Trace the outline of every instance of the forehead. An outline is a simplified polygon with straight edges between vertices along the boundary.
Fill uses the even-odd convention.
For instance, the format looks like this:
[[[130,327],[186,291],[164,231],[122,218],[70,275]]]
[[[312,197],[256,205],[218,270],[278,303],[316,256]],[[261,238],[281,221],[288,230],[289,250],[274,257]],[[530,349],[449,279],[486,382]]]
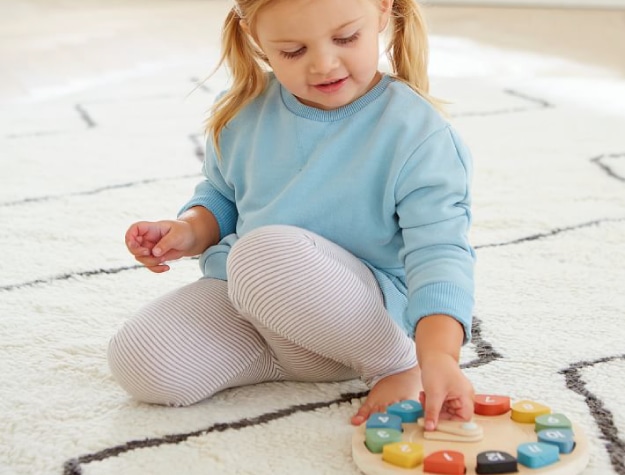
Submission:
[[[272,40],[280,40],[304,37],[313,37],[331,33],[344,26],[362,19],[375,18],[378,12],[375,0],[273,0],[259,10],[254,21],[254,28],[259,36],[263,36]]]

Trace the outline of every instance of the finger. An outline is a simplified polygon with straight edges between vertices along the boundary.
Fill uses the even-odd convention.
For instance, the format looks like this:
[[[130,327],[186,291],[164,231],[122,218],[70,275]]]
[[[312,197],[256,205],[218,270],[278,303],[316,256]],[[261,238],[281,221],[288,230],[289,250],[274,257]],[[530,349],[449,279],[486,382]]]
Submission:
[[[139,242],[135,241],[126,241],[126,245],[128,249],[131,254],[138,257],[143,256],[149,256],[150,252],[149,248],[142,246]]]
[[[139,262],[141,264],[146,267],[152,267],[162,265],[165,263],[160,258],[156,258],[149,256],[135,256],[135,260]]]
[[[459,420],[469,420],[472,418],[474,409],[471,398],[453,398],[455,399],[449,400],[445,403],[440,417],[444,419]]]
[[[143,234],[141,234],[139,223],[135,223],[128,229],[125,235],[125,242],[128,249],[133,255],[138,256],[145,256],[150,254],[150,247],[148,246],[149,242],[147,242]]]
[[[160,265],[150,266],[146,266],[147,269],[155,273],[162,273],[170,270],[169,266],[165,264],[158,264]]]
[[[168,261],[172,261],[180,259],[183,255],[183,253],[177,250],[173,250],[168,251],[164,254],[156,258],[160,264]]]
[[[166,233],[154,246],[152,250],[152,255],[162,258],[163,260],[167,260],[166,255],[169,251],[175,250],[178,243],[173,233]]]
[[[474,401],[472,395],[465,395],[460,398],[461,406],[456,409],[456,415],[463,420],[469,420],[473,417],[474,411]]]
[[[455,412],[450,412],[446,410],[442,410],[440,414],[439,415],[439,420],[443,420],[447,421],[452,420],[457,420],[458,418],[455,414]]]
[[[386,412],[386,405],[380,404],[376,404],[370,405],[365,403],[358,411],[357,414],[352,417],[351,421],[353,425],[359,425],[368,420],[373,413],[382,412]]]
[[[137,235],[138,236],[147,241],[156,242],[161,239],[162,235],[168,231],[169,227],[166,221],[150,222],[146,221],[142,221],[134,224],[133,226]]]
[[[356,425],[356,426],[360,425],[366,421],[369,417],[371,413],[371,409],[367,406],[362,405],[359,409],[355,415],[351,418],[351,421],[352,425]]]
[[[435,430],[438,423],[439,416],[443,407],[445,400],[445,396],[441,394],[430,393],[426,395],[426,401],[424,417],[425,419],[425,430],[432,431],[430,430]]]

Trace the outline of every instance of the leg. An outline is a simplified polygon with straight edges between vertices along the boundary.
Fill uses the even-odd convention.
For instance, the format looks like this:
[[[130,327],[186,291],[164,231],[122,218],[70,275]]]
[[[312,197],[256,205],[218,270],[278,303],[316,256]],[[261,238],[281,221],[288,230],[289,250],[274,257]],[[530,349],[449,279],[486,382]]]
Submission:
[[[367,384],[374,387],[368,401],[373,408],[384,406],[398,398],[417,397],[420,386],[414,343],[392,320],[385,309],[381,292],[372,273],[361,261],[339,246],[313,233],[290,226],[270,226],[253,231],[240,239],[231,251],[228,261],[229,296],[237,309],[254,323],[271,346],[285,372],[293,376],[317,378],[324,360],[328,366],[337,365],[349,368],[362,377]],[[388,381],[394,381],[392,387],[397,394],[391,396],[391,390],[382,391]],[[413,381],[409,384],[398,376],[403,373]],[[293,357],[295,351],[300,357],[295,361]],[[397,389],[400,383],[405,387],[401,390]]]
[[[135,398],[145,402],[177,406],[189,405],[211,396],[221,390],[229,387],[272,380],[283,379],[269,348],[253,326],[243,319],[232,306],[227,296],[227,282],[211,279],[202,279],[166,295],[147,305],[114,336],[110,343],[108,357],[112,373],[120,384]]]

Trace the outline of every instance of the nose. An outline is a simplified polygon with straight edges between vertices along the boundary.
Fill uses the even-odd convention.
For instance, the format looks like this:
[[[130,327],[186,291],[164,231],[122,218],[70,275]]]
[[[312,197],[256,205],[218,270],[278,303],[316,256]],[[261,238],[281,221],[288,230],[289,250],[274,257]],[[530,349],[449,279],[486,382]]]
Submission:
[[[339,59],[337,55],[332,51],[327,49],[323,49],[315,52],[311,55],[310,68],[310,72],[314,74],[326,75],[333,70],[338,67],[339,63]]]

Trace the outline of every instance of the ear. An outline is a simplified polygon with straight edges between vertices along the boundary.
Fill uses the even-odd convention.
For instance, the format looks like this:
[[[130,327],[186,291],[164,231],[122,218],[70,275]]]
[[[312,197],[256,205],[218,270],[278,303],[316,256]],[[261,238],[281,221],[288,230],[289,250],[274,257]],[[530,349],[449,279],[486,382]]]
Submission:
[[[380,0],[380,5],[379,31],[380,33],[387,27],[392,11],[393,4],[394,0]]]

